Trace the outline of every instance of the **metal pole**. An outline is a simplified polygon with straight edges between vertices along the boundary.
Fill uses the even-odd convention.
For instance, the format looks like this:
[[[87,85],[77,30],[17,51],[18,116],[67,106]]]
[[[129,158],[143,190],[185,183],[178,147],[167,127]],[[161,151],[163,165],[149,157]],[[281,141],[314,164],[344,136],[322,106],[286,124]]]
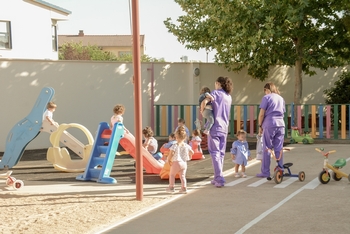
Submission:
[[[143,196],[143,162],[141,153],[142,145],[142,110],[141,105],[142,101],[141,96],[141,74],[140,51],[140,44],[139,21],[139,4],[138,0],[132,0],[132,22],[133,28],[132,26],[133,32],[133,57],[134,79],[134,91],[135,97],[134,101],[135,107],[135,137],[136,159],[136,199],[142,202]]]

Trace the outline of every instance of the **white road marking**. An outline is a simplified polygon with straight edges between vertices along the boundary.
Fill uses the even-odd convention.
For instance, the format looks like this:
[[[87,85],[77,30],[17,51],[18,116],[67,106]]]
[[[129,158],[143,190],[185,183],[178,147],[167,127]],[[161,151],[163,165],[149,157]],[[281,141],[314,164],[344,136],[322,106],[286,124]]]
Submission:
[[[263,178],[253,183],[248,185],[248,187],[257,187],[261,185],[262,184],[266,183],[268,180],[265,178]]]
[[[292,177],[290,178],[286,179],[288,180],[283,180],[282,183],[278,184],[275,186],[273,187],[276,188],[284,188],[288,186],[294,182],[298,180],[298,178],[296,177]]]
[[[248,176],[245,178],[240,178],[229,183],[225,184],[225,186],[229,186],[227,187],[233,186],[248,180],[249,179],[253,178],[253,176]]]

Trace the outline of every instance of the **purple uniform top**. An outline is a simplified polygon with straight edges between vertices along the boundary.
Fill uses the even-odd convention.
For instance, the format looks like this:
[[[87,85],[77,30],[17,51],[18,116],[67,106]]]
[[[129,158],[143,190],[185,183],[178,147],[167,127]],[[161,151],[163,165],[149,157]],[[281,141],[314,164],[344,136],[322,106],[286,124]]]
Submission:
[[[220,89],[212,91],[211,95],[214,97],[214,101],[212,101],[212,105],[214,118],[215,120],[210,132],[219,132],[227,134],[228,132],[229,121],[231,104],[232,104],[232,99],[231,95],[226,93],[223,89]]]
[[[273,127],[284,127],[285,125],[284,120],[285,106],[285,102],[283,98],[279,95],[275,93],[270,93],[272,94],[268,94],[263,97],[260,106],[260,108],[265,110],[264,118],[263,121],[262,126],[264,130],[264,128]]]

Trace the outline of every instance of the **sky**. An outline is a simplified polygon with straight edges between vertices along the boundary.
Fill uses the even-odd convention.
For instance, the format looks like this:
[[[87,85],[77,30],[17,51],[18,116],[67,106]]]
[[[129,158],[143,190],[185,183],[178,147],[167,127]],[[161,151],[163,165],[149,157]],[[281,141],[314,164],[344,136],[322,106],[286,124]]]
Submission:
[[[58,35],[77,35],[79,30],[83,30],[85,35],[132,35],[130,20],[131,5],[129,5],[129,0],[44,0],[47,2],[68,10],[72,12],[68,21],[58,21]],[[172,0],[139,0],[139,17],[140,34],[145,36],[145,54],[151,57],[158,58],[163,58],[168,62],[181,62],[181,56],[187,56],[189,61],[194,61],[209,62],[213,62],[214,52],[209,52],[207,57],[207,52],[204,50],[197,51],[193,50],[187,50],[177,39],[173,34],[169,33],[163,22],[163,21],[170,17],[174,23],[178,17],[185,14],[179,5]]]

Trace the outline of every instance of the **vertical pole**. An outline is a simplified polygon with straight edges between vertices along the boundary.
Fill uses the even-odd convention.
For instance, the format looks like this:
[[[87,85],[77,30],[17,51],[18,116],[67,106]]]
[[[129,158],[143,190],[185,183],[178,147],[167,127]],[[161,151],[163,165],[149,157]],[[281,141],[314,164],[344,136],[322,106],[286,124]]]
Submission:
[[[136,199],[142,202],[143,198],[143,163],[141,155],[142,139],[142,108],[141,103],[142,105],[141,90],[141,75],[140,52],[140,44],[139,21],[139,4],[138,0],[132,0],[132,22],[133,36],[132,34],[133,42],[133,57],[134,79],[134,88],[135,98],[134,102],[135,106],[135,133],[136,133],[135,137],[136,159]]]

